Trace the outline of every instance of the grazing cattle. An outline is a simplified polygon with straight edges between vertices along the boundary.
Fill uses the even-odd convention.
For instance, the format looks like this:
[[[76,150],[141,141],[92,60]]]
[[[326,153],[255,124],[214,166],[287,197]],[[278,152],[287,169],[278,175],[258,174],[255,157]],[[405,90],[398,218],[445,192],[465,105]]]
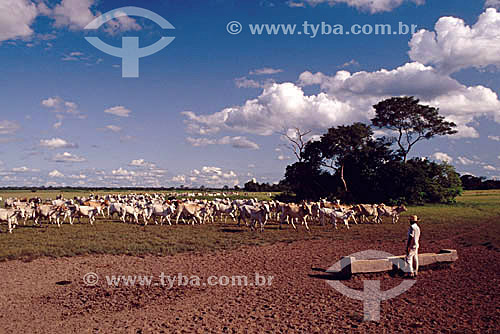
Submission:
[[[104,216],[104,207],[107,205],[104,203],[93,201],[88,201],[83,203],[84,206],[88,206],[96,208],[99,215]]]
[[[12,233],[13,230],[17,224],[17,218],[21,212],[17,209],[6,209],[0,208],[0,222],[6,222],[8,226],[8,233]]]
[[[13,205],[17,200],[14,198],[7,198],[4,203],[5,207],[5,208],[9,208],[13,206]]]
[[[311,204],[308,204],[304,202],[300,204],[286,204],[282,206],[282,213],[280,221],[280,230],[284,221],[287,220],[291,223],[294,229],[297,229],[294,223],[294,219],[298,225],[299,219],[303,225],[304,224],[307,230],[309,230],[309,227],[307,223],[307,217],[312,215],[312,208]]]
[[[380,204],[377,209],[378,213],[378,217],[381,223],[383,215],[384,216],[391,217],[392,219],[392,223],[394,224],[398,222],[400,213],[407,211],[407,209],[404,205],[396,206],[387,206],[383,204]]]
[[[364,223],[365,222],[369,220],[370,217],[372,221],[373,222],[377,223],[379,222],[378,213],[378,205],[374,204],[373,205],[369,204],[360,204],[353,207],[354,210],[356,215],[360,218],[360,222]]]
[[[203,219],[200,217],[200,213],[203,207],[199,204],[190,202],[186,202],[182,203],[183,202],[179,203],[176,209],[176,226],[178,223],[179,219],[181,215],[194,218],[193,219],[193,226],[197,221],[200,225],[201,224],[203,223]]]
[[[80,223],[81,216],[82,217],[86,217],[88,218],[91,225],[95,222],[95,218],[98,213],[98,212],[97,208],[90,206],[85,206],[75,205],[76,210],[75,214],[78,218]]]
[[[147,210],[147,219],[151,219],[151,217],[152,217],[155,223],[156,224],[158,224],[155,219],[160,216],[160,222],[162,226],[165,219],[166,219],[170,226],[171,225],[172,225],[170,217],[175,211],[175,207],[168,205],[164,205],[157,204],[150,206]]]
[[[214,216],[219,218],[222,220],[223,215],[224,217],[224,223],[228,222],[227,221],[227,217],[230,216],[234,222],[236,219],[234,214],[235,212],[235,205],[230,205],[222,203],[215,203],[214,206]]]
[[[238,219],[238,225],[240,225],[242,219],[248,227],[247,218],[250,222],[250,226],[253,231],[257,228],[257,222],[259,223],[261,233],[264,229],[264,225],[265,225],[267,221],[268,215],[270,213],[270,209],[268,204],[262,204],[257,206],[249,205],[243,205],[239,208],[240,212]]]
[[[41,220],[42,219],[47,219],[49,223],[53,223],[55,221],[57,224],[59,228],[60,226],[60,214],[61,210],[60,207],[55,206],[51,205],[43,204],[44,205],[40,205],[36,206],[35,213],[35,217],[34,221],[37,226]]]
[[[126,206],[122,206],[122,213],[121,220],[124,222],[126,222],[126,218],[129,217],[132,219],[133,218],[135,223],[138,224],[139,222],[139,215],[141,214],[141,210],[137,207],[129,205],[124,205]]]
[[[15,202],[12,207],[19,210],[20,212],[20,217],[23,218],[23,225],[25,225],[28,219],[33,219],[34,221],[35,215],[35,209],[33,204],[29,203],[19,202]]]
[[[125,205],[126,204],[118,203],[111,203],[107,208],[107,217],[111,219],[116,212],[120,218],[123,214],[123,208]]]
[[[354,210],[342,211],[338,211],[333,209],[327,208],[321,208],[320,211],[321,221],[323,225],[325,221],[325,220],[329,220],[335,227],[336,230],[337,228],[337,221],[342,221],[349,230],[349,226],[348,222],[349,218],[354,216],[355,213]]]

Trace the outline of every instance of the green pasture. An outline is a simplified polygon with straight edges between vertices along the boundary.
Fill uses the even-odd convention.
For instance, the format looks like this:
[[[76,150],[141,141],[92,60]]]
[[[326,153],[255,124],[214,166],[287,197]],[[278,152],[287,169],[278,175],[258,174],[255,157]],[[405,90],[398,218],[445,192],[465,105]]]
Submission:
[[[337,231],[330,226],[311,226],[312,231],[308,234],[302,226],[296,231],[286,224],[281,231],[275,222],[269,223],[263,233],[251,231],[244,226],[240,227],[232,221],[193,226],[189,225],[168,226],[150,225],[145,227],[112,220],[100,219],[92,226],[85,221],[71,225],[64,223],[61,228],[46,224],[41,227],[20,224],[12,234],[5,233],[6,225],[0,225],[0,260],[20,259],[29,260],[42,256],[55,257],[95,254],[126,254],[136,256],[150,254],[162,256],[175,254],[181,252],[203,252],[237,248],[243,245],[261,245],[279,242],[291,242],[299,240],[324,238],[331,239],[334,246],[334,240],[345,240],[362,239],[369,245],[376,246],[377,242],[384,240],[404,243],[407,227],[407,216],[415,214],[422,218],[421,227],[426,240],[455,239],[465,246],[481,246],[500,250],[500,191],[467,191],[452,205],[431,205],[412,207],[402,215],[400,222],[393,226],[387,218],[382,225],[369,224],[351,225],[350,231],[341,226]],[[62,192],[56,191],[33,192],[1,192],[0,197],[29,197],[54,198]],[[86,195],[82,192],[63,193],[65,198]],[[269,193],[253,193],[249,196],[265,199]],[[245,197],[244,193],[237,197]]]

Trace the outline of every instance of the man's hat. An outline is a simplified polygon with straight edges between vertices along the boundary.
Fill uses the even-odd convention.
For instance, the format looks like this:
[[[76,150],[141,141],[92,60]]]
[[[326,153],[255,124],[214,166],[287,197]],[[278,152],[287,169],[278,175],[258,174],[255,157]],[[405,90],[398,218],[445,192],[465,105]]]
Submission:
[[[412,215],[411,217],[410,215],[409,221],[412,222],[418,222],[420,221],[416,215]]]

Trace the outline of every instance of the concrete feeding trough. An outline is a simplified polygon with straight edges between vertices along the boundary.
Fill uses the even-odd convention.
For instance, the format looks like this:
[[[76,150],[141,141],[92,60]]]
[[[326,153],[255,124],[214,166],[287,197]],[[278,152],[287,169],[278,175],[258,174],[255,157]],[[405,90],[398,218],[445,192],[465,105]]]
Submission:
[[[399,271],[405,271],[406,264],[404,255],[399,256],[393,256],[365,259],[357,259],[353,256],[347,256],[343,258],[325,272],[333,274],[342,274],[342,276],[351,276],[352,274],[371,273],[390,271],[394,270]],[[436,253],[426,253],[418,254],[419,262],[419,266],[426,266],[438,263],[450,263],[456,261],[458,257],[457,251],[452,249],[444,249]]]

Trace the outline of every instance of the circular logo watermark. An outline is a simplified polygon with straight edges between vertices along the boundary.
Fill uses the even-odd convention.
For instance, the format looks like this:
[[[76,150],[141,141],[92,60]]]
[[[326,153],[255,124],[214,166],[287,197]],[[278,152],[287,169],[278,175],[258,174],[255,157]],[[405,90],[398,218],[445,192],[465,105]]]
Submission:
[[[95,286],[97,285],[99,281],[99,277],[96,273],[90,272],[88,273],[86,273],[83,278],[83,281],[86,286]]]
[[[241,23],[237,21],[232,21],[228,23],[226,27],[228,33],[234,35],[241,33],[241,32],[243,28]]]
[[[398,286],[386,291],[380,291],[380,280],[363,280],[363,290],[356,290],[348,287],[339,281],[334,280],[330,280],[326,282],[336,290],[345,296],[349,298],[363,301],[364,315],[364,321],[380,321],[380,302],[386,300],[394,298],[405,292],[415,284],[417,280],[403,280]],[[386,260],[391,264],[399,268],[405,272],[410,272],[409,268],[406,264],[405,258],[397,257],[384,251],[370,250],[358,252],[345,257],[340,261],[331,266],[327,271],[330,272],[342,272],[356,260],[378,260],[382,261]]]

